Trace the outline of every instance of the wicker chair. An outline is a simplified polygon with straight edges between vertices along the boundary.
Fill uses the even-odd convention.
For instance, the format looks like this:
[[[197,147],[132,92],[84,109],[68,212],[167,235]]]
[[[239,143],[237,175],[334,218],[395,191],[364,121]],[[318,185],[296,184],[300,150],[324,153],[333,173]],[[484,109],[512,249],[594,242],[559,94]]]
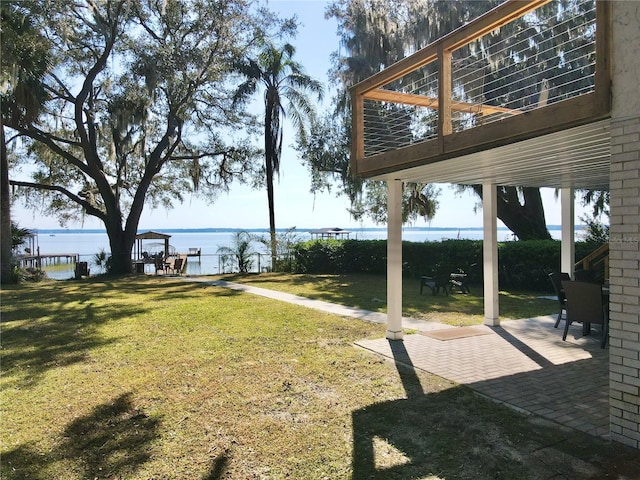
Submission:
[[[602,285],[589,282],[567,281],[562,281],[562,287],[566,296],[566,305],[567,319],[565,325],[563,336],[563,341],[566,340],[569,327],[572,322],[583,322],[583,332],[589,332],[591,324],[602,324],[602,335],[600,344],[601,348],[605,348],[608,335],[608,307],[603,300]]]

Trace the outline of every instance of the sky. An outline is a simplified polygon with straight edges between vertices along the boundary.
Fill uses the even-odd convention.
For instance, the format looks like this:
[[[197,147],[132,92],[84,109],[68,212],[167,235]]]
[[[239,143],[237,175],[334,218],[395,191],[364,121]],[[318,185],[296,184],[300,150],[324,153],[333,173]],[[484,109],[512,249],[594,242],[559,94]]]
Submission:
[[[361,227],[384,227],[367,220],[358,223],[348,214],[349,200],[334,193],[311,194],[309,172],[301,162],[292,146],[293,133],[290,125],[285,125],[280,177],[275,186],[275,208],[276,224],[278,228],[310,229],[328,227],[354,228]],[[158,209],[144,211],[139,226],[139,230],[170,228],[269,228],[266,190],[253,190],[243,185],[232,185],[229,193],[220,195],[213,204],[195,197],[186,197],[183,204],[176,204],[172,210]],[[269,0],[269,7],[283,16],[297,15],[300,23],[298,36],[290,42],[296,47],[295,59],[304,66],[306,73],[328,86],[327,72],[330,68],[330,55],[339,49],[336,20],[324,18],[325,8],[329,2],[322,0]],[[435,216],[430,222],[419,221],[411,225],[418,227],[482,227],[482,211],[476,208],[479,199],[469,192],[457,194],[451,185],[440,185],[439,207]],[[49,229],[62,228],[54,217],[43,217],[37,212],[28,210],[15,203],[12,207],[12,217],[20,227],[34,229]],[[552,189],[542,189],[547,225],[560,225],[560,202]],[[65,228],[103,229],[104,225],[94,217],[87,217],[83,223],[66,224]],[[332,91],[325,89],[325,100],[320,109],[328,109]],[[585,212],[583,208],[576,204],[576,225]]]

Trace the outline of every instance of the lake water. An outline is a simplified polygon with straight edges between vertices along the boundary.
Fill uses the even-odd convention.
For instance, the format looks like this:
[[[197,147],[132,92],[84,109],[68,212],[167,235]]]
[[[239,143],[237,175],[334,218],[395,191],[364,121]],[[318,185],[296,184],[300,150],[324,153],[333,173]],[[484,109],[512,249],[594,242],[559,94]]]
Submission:
[[[231,246],[235,230],[221,229],[183,229],[155,230],[170,235],[170,244],[178,254],[186,254],[190,248],[201,248],[201,257],[188,257],[187,261],[186,274],[193,275],[217,274],[229,269],[224,266],[217,251],[219,247]],[[35,239],[36,245],[42,255],[67,253],[79,255],[80,261],[88,261],[92,274],[102,272],[95,264],[95,255],[103,250],[109,254],[110,248],[106,232],[97,230],[39,230]],[[404,227],[402,240],[415,242],[438,241],[449,239],[482,239],[482,228],[438,228]],[[384,240],[387,236],[386,228],[375,228],[359,229],[350,229],[349,239],[366,240]],[[49,278],[64,280],[74,276],[74,264],[44,265]],[[257,271],[269,267],[270,257],[262,244],[256,242],[253,249],[255,252],[253,270]],[[498,241],[505,241],[514,239],[509,230],[501,227],[498,231]],[[311,233],[302,230],[295,233],[302,241],[311,240]],[[268,238],[268,229],[255,229],[250,231],[254,235]],[[560,229],[556,226],[550,226],[549,230],[553,238],[560,239]],[[162,242],[157,240],[144,240],[143,249],[153,249],[152,244]],[[146,271],[153,271],[153,265],[146,265]]]

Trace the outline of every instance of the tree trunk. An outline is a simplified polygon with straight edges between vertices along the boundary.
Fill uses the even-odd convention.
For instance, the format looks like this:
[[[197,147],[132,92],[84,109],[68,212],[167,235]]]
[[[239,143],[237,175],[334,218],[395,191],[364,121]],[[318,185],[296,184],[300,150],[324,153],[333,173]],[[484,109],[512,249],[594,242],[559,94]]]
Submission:
[[[4,127],[0,119],[0,193],[1,197],[0,202],[0,240],[1,244],[0,261],[0,283],[7,284],[13,282],[12,269],[12,244],[10,207],[11,207],[7,152],[5,142]]]
[[[531,187],[524,187],[519,190],[515,187],[498,187],[497,192],[497,217],[521,240],[548,239],[552,238],[547,229],[542,199],[539,188]],[[482,187],[474,184],[473,189],[482,199]],[[520,203],[520,195],[522,195],[524,202]]]
[[[107,226],[107,233],[109,238],[111,253],[111,261],[109,273],[114,274],[125,274],[132,273],[132,252],[135,241],[135,232],[131,233],[124,230],[119,225],[116,227],[111,227]]]
[[[269,218],[270,239],[272,263],[271,262],[272,271],[275,271],[277,258],[276,230],[275,219],[274,190],[273,178],[274,172],[270,161],[267,159],[266,166],[267,194],[268,198]]]
[[[265,164],[268,202],[271,255],[271,267],[274,272],[276,268],[277,254],[275,217],[274,187],[273,178],[278,168],[278,154],[279,156],[277,137],[278,132],[277,130],[279,122],[274,121],[278,114],[275,103],[276,94],[270,89],[267,90],[265,105],[265,124],[264,128],[265,136]],[[276,126],[274,130],[274,122]]]

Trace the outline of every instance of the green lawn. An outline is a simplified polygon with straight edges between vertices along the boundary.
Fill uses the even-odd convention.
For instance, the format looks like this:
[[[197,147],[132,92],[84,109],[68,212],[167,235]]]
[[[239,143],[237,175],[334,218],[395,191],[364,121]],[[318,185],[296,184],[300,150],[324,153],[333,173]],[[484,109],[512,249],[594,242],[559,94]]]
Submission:
[[[630,450],[521,415],[479,397],[467,389],[426,373],[398,370],[394,365],[352,345],[356,339],[384,336],[384,326],[339,317],[251,295],[171,278],[135,276],[24,285],[2,289],[1,472],[2,479],[276,479],[474,479],[601,478],[629,474]],[[347,294],[340,288],[334,298]]]
[[[301,275],[272,273],[255,275],[228,275],[221,277],[226,280],[245,283],[302,296],[375,311],[386,312],[386,277],[379,275],[353,274],[349,275]],[[421,295],[418,279],[404,279],[403,288],[403,315],[459,326],[481,324],[484,318],[482,286],[471,286],[471,294],[454,293],[447,296],[443,294],[435,295],[426,287]],[[557,314],[557,301],[541,298],[541,293],[501,291],[500,296],[500,319],[519,319],[551,314]]]

